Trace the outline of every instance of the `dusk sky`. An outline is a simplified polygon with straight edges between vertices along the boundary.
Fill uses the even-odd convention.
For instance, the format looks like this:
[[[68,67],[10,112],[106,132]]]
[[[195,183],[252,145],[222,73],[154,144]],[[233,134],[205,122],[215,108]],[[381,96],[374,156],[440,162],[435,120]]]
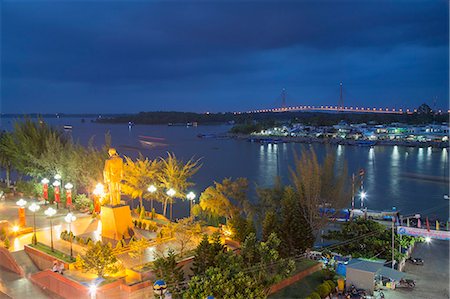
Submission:
[[[1,112],[6,113],[98,112],[103,113],[166,110],[204,112],[237,111],[281,106],[280,94],[283,87],[287,90],[287,105],[337,105],[339,97],[339,82],[343,81],[345,105],[380,107],[415,108],[425,101],[432,106],[435,98],[437,108],[448,108],[449,53],[448,40],[448,0],[392,1],[255,1],[150,1],[7,1],[1,1]]]

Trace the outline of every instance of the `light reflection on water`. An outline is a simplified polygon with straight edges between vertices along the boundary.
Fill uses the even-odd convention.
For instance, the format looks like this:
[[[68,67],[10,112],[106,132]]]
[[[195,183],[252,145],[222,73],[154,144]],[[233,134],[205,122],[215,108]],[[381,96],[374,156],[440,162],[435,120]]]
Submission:
[[[133,157],[140,151],[150,158],[165,156],[167,151],[172,151],[180,158],[186,160],[193,156],[202,158],[203,168],[193,177],[196,184],[193,191],[199,193],[215,181],[220,181],[226,177],[248,177],[252,188],[256,185],[269,186],[273,184],[275,176],[279,173],[284,183],[289,183],[289,168],[293,166],[295,150],[300,156],[302,151],[313,147],[316,151],[319,160],[323,160],[328,146],[321,144],[292,144],[262,145],[241,140],[228,139],[224,140],[197,138],[198,134],[222,133],[228,131],[231,126],[202,126],[189,128],[183,127],[136,125],[129,130],[128,124],[94,124],[87,120],[82,124],[79,119],[52,119],[52,123],[60,126],[68,124],[73,125],[72,137],[86,144],[92,135],[96,135],[95,144],[103,144],[105,132],[110,131],[113,145],[118,148],[119,153]],[[378,146],[372,148],[340,145],[333,145],[328,148],[335,152],[337,161],[347,160],[349,176],[354,172],[357,176],[359,168],[364,168],[366,172],[364,185],[368,196],[368,209],[389,209],[395,205],[402,213],[413,213],[443,205],[443,194],[448,194],[448,184],[415,179],[404,176],[405,172],[431,176],[448,176],[448,150]],[[163,137],[168,146],[151,148],[142,148],[138,140],[140,135]],[[188,203],[178,201],[174,206],[174,217],[184,217],[188,210]],[[433,212],[444,218],[448,218],[448,209],[443,208]],[[12,124],[2,119],[2,128],[10,128]]]

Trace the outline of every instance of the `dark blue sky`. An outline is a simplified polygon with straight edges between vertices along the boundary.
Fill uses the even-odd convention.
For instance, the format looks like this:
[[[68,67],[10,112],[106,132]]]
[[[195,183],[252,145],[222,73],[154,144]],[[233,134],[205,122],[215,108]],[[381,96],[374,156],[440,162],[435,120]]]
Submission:
[[[2,113],[59,112],[133,112],[159,110],[197,111],[235,111],[280,106],[280,90],[287,88],[287,105],[336,105],[339,97],[339,82],[343,81],[345,102],[349,105],[381,106],[413,108],[424,102],[433,103],[434,97],[439,108],[448,108],[448,2],[444,0],[385,1],[381,0],[327,1],[194,1],[188,2],[164,1],[7,1],[1,1],[1,84]]]

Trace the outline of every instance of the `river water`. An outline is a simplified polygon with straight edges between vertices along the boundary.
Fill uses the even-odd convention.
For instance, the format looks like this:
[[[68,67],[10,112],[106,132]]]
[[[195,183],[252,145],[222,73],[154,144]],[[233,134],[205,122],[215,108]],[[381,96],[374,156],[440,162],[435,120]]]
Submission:
[[[70,125],[74,126],[71,133],[74,139],[84,144],[94,135],[96,145],[101,145],[104,141],[104,133],[110,132],[113,144],[120,154],[135,157],[139,151],[145,156],[152,158],[166,155],[166,152],[174,152],[178,158],[186,160],[192,157],[201,159],[203,166],[193,179],[196,185],[192,189],[197,195],[213,182],[228,177],[246,177],[250,180],[252,190],[257,186],[271,186],[276,176],[280,176],[285,183],[289,183],[289,168],[293,166],[294,152],[300,153],[309,147],[313,146],[320,160],[324,157],[327,146],[320,144],[303,144],[290,143],[274,145],[262,145],[241,140],[230,139],[198,138],[197,134],[220,133],[228,132],[230,126],[223,125],[190,127],[159,125],[137,125],[130,128],[127,124],[103,124],[91,123],[89,118],[83,124],[79,118],[52,118],[45,121],[56,126]],[[347,161],[349,176],[353,171],[356,175],[361,168],[365,168],[365,178],[364,185],[367,195],[365,201],[368,208],[378,210],[390,210],[394,207],[403,214],[419,213],[444,220],[449,219],[449,201],[443,199],[443,195],[449,192],[448,176],[449,172],[449,149],[415,148],[388,146],[364,147],[333,145],[328,148],[335,152],[337,159]],[[174,206],[174,217],[182,217],[188,213],[188,203],[178,201]],[[139,140],[151,140],[146,137],[156,137],[161,145],[154,147],[143,147]],[[14,120],[4,117],[1,121],[1,130],[10,130]],[[424,176],[440,177],[441,181],[418,178]],[[356,207],[361,203],[357,199]]]

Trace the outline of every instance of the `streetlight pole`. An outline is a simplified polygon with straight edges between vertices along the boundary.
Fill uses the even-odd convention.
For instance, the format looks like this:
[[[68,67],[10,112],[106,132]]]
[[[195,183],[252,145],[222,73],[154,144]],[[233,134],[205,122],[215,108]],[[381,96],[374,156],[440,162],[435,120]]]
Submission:
[[[73,244],[71,227],[71,223],[75,221],[76,219],[76,218],[72,213],[68,213],[65,217],[65,221],[69,224],[69,229],[70,247],[70,255],[72,259],[73,257]]]
[[[32,203],[29,208],[30,211],[33,212],[33,223],[34,221],[33,230],[34,232],[32,240],[32,244],[35,245],[37,244],[36,227],[36,220],[35,216],[36,212],[40,209],[40,206],[38,204],[34,203]]]
[[[192,208],[194,200],[196,196],[194,192],[190,191],[192,192],[189,192],[186,196],[187,198],[190,202],[190,206],[189,215],[192,216]]]
[[[52,217],[56,214],[56,210],[51,207],[50,207],[43,213],[49,217],[50,221],[51,239],[51,250],[54,251],[53,234],[53,230]]]
[[[173,197],[176,193],[176,191],[172,188],[171,188],[165,193],[171,198],[170,213],[170,221],[172,221],[172,215]]]
[[[394,232],[395,216],[393,216],[392,219],[392,249],[391,247],[392,255],[392,269],[394,269],[394,240],[395,242]]]
[[[154,194],[152,193],[156,192],[157,189],[153,184],[149,186],[147,190],[151,193]],[[153,211],[153,196],[151,199],[151,211]]]

